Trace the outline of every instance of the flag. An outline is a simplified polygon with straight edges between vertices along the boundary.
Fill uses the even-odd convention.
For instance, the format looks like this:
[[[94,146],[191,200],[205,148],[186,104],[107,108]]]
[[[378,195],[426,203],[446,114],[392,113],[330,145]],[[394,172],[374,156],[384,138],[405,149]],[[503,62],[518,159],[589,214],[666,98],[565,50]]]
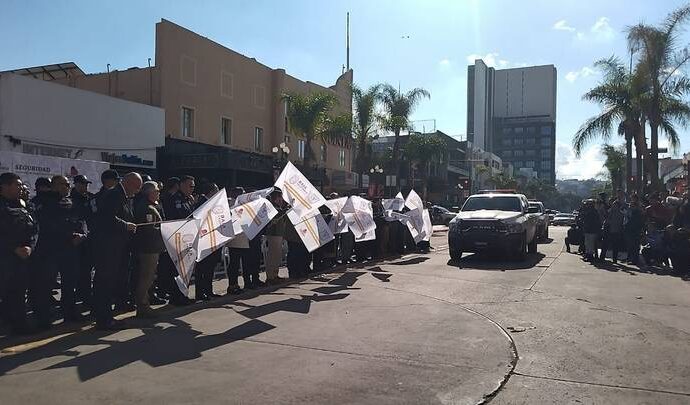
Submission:
[[[252,192],[239,195],[234,201],[233,206],[245,204],[246,203],[255,200],[259,198],[265,198],[269,196],[274,189],[274,187],[270,187],[263,189]]]
[[[410,231],[415,242],[416,243],[420,242],[425,237],[424,230],[424,224],[423,211],[416,209],[406,212],[409,217],[409,221],[407,223],[408,228]],[[414,228],[414,232],[411,228],[410,227]]]
[[[193,271],[197,257],[200,224],[197,219],[193,218],[188,220],[181,220],[165,222],[161,223],[161,235],[164,241],[168,253],[179,274],[175,279],[178,286],[184,295],[188,295],[188,287]]]
[[[423,240],[426,241],[430,241],[431,236],[433,232],[433,227],[428,209],[425,209],[423,213],[424,235]]]
[[[352,231],[356,238],[360,238],[364,234],[376,229],[376,225],[373,219],[373,212],[371,202],[363,198],[355,196],[351,196],[343,207],[341,211],[351,231]]]
[[[405,200],[400,192],[392,199],[383,199],[382,202],[384,210],[401,211],[405,204]]]
[[[239,230],[246,235],[249,240],[252,240],[264,227],[270,223],[271,219],[277,215],[278,211],[274,208],[272,203],[263,197],[259,197],[244,204],[236,206],[232,208],[233,222],[233,226],[236,231]]]
[[[405,221],[409,220],[409,216],[395,211],[389,210],[385,211],[384,212],[384,219],[388,222],[401,221],[399,222],[405,223]]]
[[[225,189],[222,189],[214,195],[202,205],[194,211],[192,215],[199,223],[199,237],[196,262],[199,262],[221,247],[226,243],[235,237],[236,233],[233,228],[232,223],[232,218]]]
[[[297,168],[289,161],[274,185],[283,191],[283,198],[299,216],[303,217],[308,213],[317,209],[321,206],[325,204],[326,200],[321,194]]]
[[[368,232],[361,235],[361,236],[357,238],[356,236],[355,241],[356,242],[362,242],[366,241],[375,240],[376,238],[376,231],[375,229]]]
[[[339,234],[347,232],[348,226],[343,214],[342,210],[348,199],[348,197],[341,197],[331,200],[327,200],[325,205],[330,209],[333,215],[329,223],[329,226],[333,234]]]
[[[333,240],[334,236],[325,220],[321,214],[317,213],[317,214],[308,219],[295,225],[295,229],[300,238],[309,252],[312,252],[320,247]]]
[[[407,198],[405,202],[405,206],[412,210],[418,209],[420,213],[420,215],[424,208],[424,206],[423,202],[418,194],[413,190],[412,189],[409,193]]]

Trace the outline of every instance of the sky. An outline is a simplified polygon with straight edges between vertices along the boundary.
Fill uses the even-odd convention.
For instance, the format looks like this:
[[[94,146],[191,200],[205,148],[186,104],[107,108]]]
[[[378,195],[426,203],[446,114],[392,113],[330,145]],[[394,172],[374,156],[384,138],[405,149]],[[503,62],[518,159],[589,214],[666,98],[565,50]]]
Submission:
[[[466,67],[478,57],[497,68],[554,64],[558,72],[556,169],[558,178],[591,178],[602,171],[601,142],[593,142],[577,160],[571,148],[572,136],[586,119],[600,111],[598,106],[581,100],[582,95],[601,79],[593,64],[596,60],[616,55],[628,61],[625,37],[625,27],[641,22],[656,23],[685,1],[611,0],[417,0],[328,0],[213,0],[177,1],[123,0],[116,2],[51,0],[43,1],[4,0],[0,17],[0,70],[73,61],[88,73],[105,71],[108,63],[112,70],[146,66],[148,57],[155,63],[155,23],[165,18],[274,68],[284,68],[290,75],[324,85],[333,85],[345,62],[346,13],[350,12],[350,63],[356,84],[364,87],[383,82],[406,89],[421,87],[431,92],[431,98],[421,102],[413,117],[430,126],[433,119],[437,129],[457,138],[466,134]],[[690,150],[690,134],[681,128],[681,153]],[[690,35],[684,33],[680,40],[690,44]],[[611,143],[622,143],[619,137]]]

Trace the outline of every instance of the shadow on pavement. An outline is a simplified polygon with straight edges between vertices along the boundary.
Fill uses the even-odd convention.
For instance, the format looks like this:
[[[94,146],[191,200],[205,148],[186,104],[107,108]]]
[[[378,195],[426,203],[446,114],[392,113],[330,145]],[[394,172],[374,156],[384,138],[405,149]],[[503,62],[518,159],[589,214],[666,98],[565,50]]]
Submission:
[[[548,239],[543,239],[538,241],[538,244],[549,244],[553,242],[555,240],[551,238],[546,238]]]
[[[450,260],[446,263],[450,266],[456,267],[460,269],[465,268],[469,268],[479,270],[499,271],[514,270],[522,270],[534,268],[547,256],[542,253],[529,254],[526,259],[522,261],[510,260],[506,260],[501,258],[491,257],[487,254],[482,254],[477,253],[465,256],[458,261]]]
[[[409,259],[401,261],[389,263],[391,265],[413,265],[422,263],[428,260],[430,258],[425,256],[423,257],[416,257]]]

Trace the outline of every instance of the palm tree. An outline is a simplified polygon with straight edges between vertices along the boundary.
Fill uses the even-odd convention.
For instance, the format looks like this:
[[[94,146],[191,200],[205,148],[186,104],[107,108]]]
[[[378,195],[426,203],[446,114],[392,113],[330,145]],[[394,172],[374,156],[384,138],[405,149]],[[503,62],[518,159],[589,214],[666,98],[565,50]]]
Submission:
[[[367,171],[368,160],[369,144],[375,133],[376,125],[379,120],[376,114],[376,105],[381,99],[381,84],[370,86],[367,90],[363,90],[357,86],[353,84],[353,107],[354,117],[353,128],[354,136],[357,152],[356,164],[361,186],[362,176]]]
[[[644,125],[644,118],[642,113],[645,90],[645,83],[641,75],[637,71],[629,73],[622,62],[616,57],[596,61],[595,65],[603,72],[603,80],[583,96],[584,100],[595,102],[601,105],[603,110],[600,114],[588,119],[577,132],[573,140],[576,156],[580,156],[584,146],[598,136],[607,142],[611,137],[612,127],[616,126],[618,134],[624,136],[626,144],[626,167],[627,189],[634,190],[632,166],[632,147],[634,142],[638,158],[637,179],[641,178],[642,164],[641,158],[646,150],[646,142],[642,129]]]
[[[292,93],[283,94],[281,99],[289,104],[287,113],[289,130],[296,136],[304,139],[305,145],[304,150],[303,167],[308,174],[312,171],[311,162],[313,158],[312,141],[318,139],[324,142],[335,143],[348,146],[351,139],[351,118],[347,115],[331,116],[332,109],[337,105],[337,98],[332,93],[319,92],[307,95]]]
[[[381,89],[382,97],[382,101],[385,111],[385,116],[382,121],[384,129],[393,132],[395,137],[392,154],[392,164],[397,165],[399,154],[399,138],[401,130],[408,130],[411,126],[410,118],[414,110],[423,97],[430,98],[430,93],[426,90],[422,88],[415,88],[405,93],[403,93],[389,84],[384,84]],[[395,171],[398,176],[399,166],[396,166]]]
[[[427,201],[428,181],[431,161],[435,158],[444,156],[446,151],[446,143],[441,137],[435,134],[412,134],[409,138],[404,151],[406,157],[412,164],[416,164],[419,169],[422,176],[423,187],[422,192],[422,198]]]
[[[679,49],[679,34],[683,26],[690,18],[690,4],[673,11],[660,26],[656,27],[641,23],[627,29],[628,37],[628,45],[632,53],[640,52],[637,69],[644,73],[650,88],[644,112],[649,123],[650,129],[650,149],[647,157],[649,161],[649,171],[653,188],[659,188],[658,165],[658,154],[659,128],[665,133],[671,147],[678,147],[678,139],[674,125],[678,124],[685,125],[689,117],[685,106],[680,97],[690,91],[690,84],[680,70],[690,59],[690,53],[687,48]]]
[[[610,178],[613,192],[622,187],[626,161],[626,157],[624,152],[619,148],[608,144],[604,144],[601,150],[606,159],[604,165],[608,173],[608,177]]]

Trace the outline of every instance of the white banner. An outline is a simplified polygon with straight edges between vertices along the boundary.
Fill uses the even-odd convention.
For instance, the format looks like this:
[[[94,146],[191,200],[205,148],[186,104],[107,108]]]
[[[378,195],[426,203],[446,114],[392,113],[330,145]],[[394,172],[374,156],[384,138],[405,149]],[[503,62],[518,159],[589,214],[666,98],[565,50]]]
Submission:
[[[320,247],[333,240],[334,236],[322,215],[318,214],[314,216],[296,225],[295,224],[295,229],[309,252],[312,252]]]
[[[263,197],[259,198],[238,206],[232,207],[233,221],[233,226],[235,230],[240,229],[246,236],[250,241],[266,226],[270,223],[271,219],[277,215],[278,211],[274,208],[272,203]]]
[[[329,222],[329,226],[333,234],[337,234],[346,233],[348,229],[348,225],[342,212],[342,210],[348,199],[348,197],[342,197],[326,201],[326,205],[331,211],[333,215]]]
[[[385,211],[386,210],[401,211],[405,205],[405,200],[400,192],[392,199],[383,199],[382,202]]]
[[[200,226],[199,233],[198,251],[196,261],[199,262],[221,247],[235,236],[232,224],[232,218],[225,189],[222,189],[214,195],[207,201],[193,212],[192,216],[199,221]]]
[[[267,198],[274,189],[274,187],[270,187],[252,192],[239,195],[234,201],[234,206],[241,205],[259,198]]]
[[[303,217],[308,213],[317,209],[326,202],[325,198],[320,193],[298,169],[289,161],[274,185],[283,191],[283,198],[292,208],[298,215]]]
[[[418,194],[413,190],[411,190],[405,202],[405,206],[411,210],[413,210],[418,209],[420,213],[422,212],[424,208],[424,204],[422,200]]]
[[[373,218],[372,202],[363,198],[351,195],[341,211],[350,229],[356,237],[354,238],[359,238],[364,234],[376,229],[376,225]]]
[[[355,237],[355,242],[362,242],[366,241],[375,240],[376,238],[376,233],[375,229],[363,234],[359,237]]]
[[[167,251],[179,274],[175,279],[178,286],[184,295],[188,295],[188,289],[197,256],[199,229],[199,222],[195,218],[188,220],[182,220],[165,222],[161,223],[161,235],[165,243]]]
[[[408,215],[405,215],[395,211],[389,210],[385,211],[384,212],[384,219],[388,222],[390,222],[399,221],[404,223],[410,219]]]
[[[425,209],[423,213],[424,234],[423,239],[425,241],[430,241],[433,232],[433,228],[430,215],[428,209]]]

